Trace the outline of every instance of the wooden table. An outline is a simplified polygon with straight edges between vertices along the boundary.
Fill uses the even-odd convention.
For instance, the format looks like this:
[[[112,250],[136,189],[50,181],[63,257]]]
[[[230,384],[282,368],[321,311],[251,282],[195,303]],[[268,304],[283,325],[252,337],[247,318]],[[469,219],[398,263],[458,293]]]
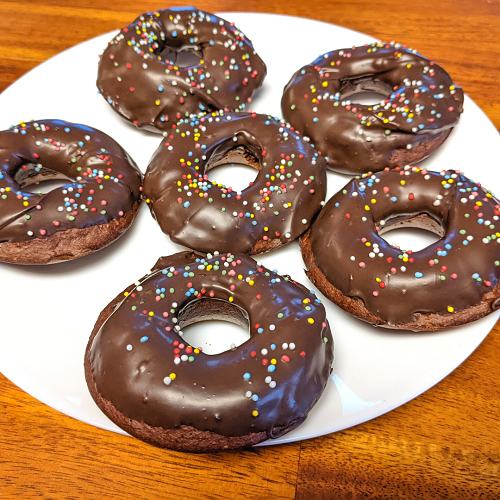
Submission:
[[[447,378],[416,399],[390,413],[346,431],[303,442],[244,451],[197,456],[156,449],[131,438],[100,430],[61,414],[27,395],[0,374],[0,498],[303,498],[454,498],[500,498],[500,322],[473,354]],[[498,0],[422,0],[411,2],[351,0],[323,1],[317,0],[229,1],[201,0],[196,6],[208,11],[260,11],[308,17],[338,24],[388,41],[393,40],[413,46],[428,57],[439,61],[500,130],[500,5]],[[0,1],[0,91],[37,64],[79,42],[130,23],[139,13],[170,6],[160,1],[101,0],[96,8],[90,0],[44,0]]]

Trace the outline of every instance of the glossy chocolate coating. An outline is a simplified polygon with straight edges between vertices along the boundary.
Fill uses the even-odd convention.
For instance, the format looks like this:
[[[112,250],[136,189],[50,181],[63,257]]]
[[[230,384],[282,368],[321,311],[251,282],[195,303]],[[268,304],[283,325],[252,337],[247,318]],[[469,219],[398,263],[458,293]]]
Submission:
[[[132,159],[113,139],[96,129],[84,125],[71,123],[60,120],[41,120],[36,122],[23,123],[8,130],[0,132],[0,242],[22,242],[40,238],[47,238],[57,232],[105,224],[123,217],[139,200],[142,175]],[[31,193],[22,189],[37,182],[52,179],[63,179],[69,182],[44,194]]]
[[[165,137],[151,160],[145,175],[144,194],[152,213],[162,229],[175,242],[196,250],[208,252],[216,250],[257,254],[294,240],[307,229],[320,208],[326,193],[326,169],[324,159],[295,133],[271,116],[239,112],[220,114],[183,121]],[[227,157],[233,158],[238,156],[243,159],[248,158],[259,171],[256,180],[239,194],[230,188],[210,181],[209,170]]]
[[[499,296],[500,257],[499,202],[488,191],[459,173],[452,171],[438,173],[407,167],[353,179],[326,204],[311,229],[309,236],[314,262],[329,282],[347,297],[361,299],[370,313],[379,318],[382,326],[411,328],[419,314],[432,314],[447,318],[453,324],[455,316],[475,306],[486,306],[480,315],[488,314],[494,308],[487,305]],[[420,219],[426,218],[441,237],[438,241],[419,251],[413,252],[392,246],[379,235],[394,224],[416,219]]]
[[[295,73],[285,88],[282,100],[283,116],[293,127],[304,135],[310,137],[315,146],[327,159],[327,168],[344,173],[363,173],[382,170],[388,166],[403,166],[411,162],[417,162],[430,154],[429,148],[424,146],[434,140],[443,141],[448,130],[457,123],[463,108],[463,93],[461,88],[454,85],[448,74],[438,65],[416,53],[397,44],[372,43],[368,45],[332,51],[321,56]],[[363,91],[376,91],[388,97],[376,105],[365,105],[352,102],[349,97]],[[417,157],[408,158],[408,150],[416,150]]]
[[[212,14],[190,7],[184,7],[145,13],[124,29],[109,43],[99,62],[97,84],[102,95],[118,113],[138,127],[145,127],[154,131],[169,130],[172,124],[182,117],[223,109],[244,110],[248,104],[254,91],[260,87],[266,74],[266,66],[256,53],[251,43],[240,30],[230,23]],[[178,66],[183,60],[187,67]],[[196,54],[200,54],[202,58],[197,60]]]
[[[136,283],[89,343],[90,354],[88,358],[93,380],[100,395],[127,418],[159,428],[174,429],[186,426],[224,436],[241,436],[264,431],[268,437],[277,437],[276,428],[284,432],[302,422],[323,391],[331,371],[333,356],[333,343],[324,308],[320,301],[302,286],[260,266],[252,259],[243,255],[207,256],[190,252],[184,252],[160,259],[148,275]],[[235,349],[209,356],[183,341],[181,329],[192,322],[219,317],[249,328],[251,338]]]

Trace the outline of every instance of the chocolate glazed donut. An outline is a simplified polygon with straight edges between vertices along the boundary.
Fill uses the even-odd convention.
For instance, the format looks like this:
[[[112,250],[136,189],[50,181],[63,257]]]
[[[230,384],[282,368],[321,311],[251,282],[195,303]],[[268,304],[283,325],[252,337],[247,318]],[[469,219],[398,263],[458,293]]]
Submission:
[[[417,167],[405,167],[353,179],[327,203],[312,227],[301,240],[301,248],[311,281],[331,300],[350,313],[372,324],[394,329],[421,330],[435,330],[461,325],[480,318],[498,308],[500,293],[500,245],[499,202],[487,191],[458,172],[450,171],[439,173],[421,170]],[[399,226],[427,228],[441,237],[438,241],[417,252],[391,246],[380,236],[386,229]]]
[[[207,452],[253,445],[269,438],[279,437],[301,424],[324,390],[332,368],[333,343],[324,307],[316,297],[302,286],[259,265],[252,259],[243,255],[203,255],[192,252],[184,252],[160,259],[149,274],[116,298],[101,313],[90,338],[85,357],[85,374],[90,391],[97,404],[110,419],[132,435],[154,445],[182,451]],[[183,327],[206,319],[222,319],[250,329],[251,338],[237,348],[209,356],[183,340]]]
[[[295,239],[306,230],[319,210],[326,194],[326,171],[324,159],[295,133],[277,120],[267,115],[240,113],[218,113],[205,117],[183,120],[166,136],[153,156],[145,174],[144,192],[148,205],[163,231],[175,242],[199,251],[209,252],[215,250],[257,254],[277,248]],[[217,165],[232,161],[248,163],[259,170],[256,180],[240,193],[209,180],[209,170]]]
[[[190,7],[182,7],[145,13],[124,29],[109,43],[99,62],[97,84],[102,95],[118,113],[138,127],[158,131],[169,130],[172,124],[182,117],[221,109],[245,110],[255,90],[260,87],[266,74],[266,66],[256,53],[251,43],[240,30],[230,23],[212,14]]]
[[[105,134],[88,126],[57,120],[43,120],[35,122],[24,123],[0,133],[0,261],[21,264],[46,264],[75,259],[96,251],[112,242],[122,235],[132,222],[139,206],[142,175],[132,159],[115,141]],[[24,189],[43,180],[67,179],[68,183],[45,194],[28,192]]]
[[[310,137],[316,148],[327,160],[327,167],[337,172],[355,174],[379,171],[385,168],[415,164],[428,156],[442,144],[458,121],[463,109],[463,90],[454,84],[447,73],[437,64],[398,44],[373,43],[363,46],[337,50],[324,54],[296,72],[285,88],[282,100],[283,117],[303,135]],[[370,105],[358,104],[350,101],[349,97],[363,91],[374,91],[388,96],[378,104]]]

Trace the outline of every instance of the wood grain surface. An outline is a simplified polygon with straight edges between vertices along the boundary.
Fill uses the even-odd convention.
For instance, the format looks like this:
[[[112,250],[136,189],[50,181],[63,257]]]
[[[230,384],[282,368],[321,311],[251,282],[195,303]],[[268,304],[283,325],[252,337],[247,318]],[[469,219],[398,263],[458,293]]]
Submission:
[[[133,439],[94,428],[55,411],[31,397],[0,375],[0,499],[39,498],[53,499],[92,498],[189,498],[356,499],[361,498],[500,499],[500,327],[499,323],[477,350],[447,378],[419,397],[386,415],[342,432],[290,445],[263,447],[248,451],[203,455],[183,454],[156,449]],[[330,2],[322,0],[217,1],[200,0],[196,6],[208,11],[258,11],[308,17],[341,25],[384,40],[404,43],[442,64],[500,130],[500,3],[496,0],[421,0],[417,2],[349,0]],[[142,12],[171,6],[157,1],[32,0],[28,1],[0,1],[0,92],[37,64],[80,42],[127,24]],[[293,47],[279,47],[275,50],[293,51]],[[0,335],[6,333],[0,321]],[[176,0],[175,5],[190,4]],[[498,155],[493,161],[500,164]]]

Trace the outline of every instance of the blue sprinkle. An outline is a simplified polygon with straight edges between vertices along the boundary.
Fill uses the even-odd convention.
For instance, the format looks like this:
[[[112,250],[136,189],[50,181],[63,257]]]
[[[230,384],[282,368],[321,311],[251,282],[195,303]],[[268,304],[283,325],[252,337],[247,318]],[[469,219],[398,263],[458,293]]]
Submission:
[[[63,130],[65,130],[65,132],[69,133],[70,132],[70,128],[68,127],[67,127]]]
[[[258,401],[259,397],[255,394],[253,395],[252,395],[251,399],[254,401]]]
[[[183,206],[186,208],[189,207],[190,203],[189,201],[186,201]]]
[[[472,276],[473,279],[475,279],[479,278],[479,274],[478,273],[474,273]]]
[[[268,368],[268,372],[274,372],[276,368],[275,365],[269,365]]]
[[[392,202],[396,202],[397,201],[397,197],[394,197],[394,195],[391,199]]]
[[[421,278],[423,277],[423,273],[419,272],[416,272],[415,275],[416,278]]]
[[[164,88],[161,86],[159,86],[158,89],[159,92],[163,92]]]
[[[463,240],[463,242],[461,242],[465,245],[468,245],[469,244],[468,240]]]
[[[271,344],[270,348],[272,349],[270,350],[275,350],[276,348],[276,344]]]
[[[450,248],[451,250],[452,246],[451,244],[447,244],[446,243],[445,248],[449,250]]]
[[[263,331],[263,328],[258,328],[257,332],[260,333],[264,332]]]
[[[484,223],[484,219],[479,219],[477,220],[478,224],[483,224]]]
[[[249,380],[251,377],[250,373],[246,372],[243,376],[243,377],[245,380]]]
[[[140,340],[140,342],[144,342],[148,341],[148,337],[147,336],[143,336]]]
[[[252,225],[254,226],[257,225],[257,221],[253,220],[255,221],[252,221]]]
[[[177,33],[178,32],[174,31],[173,30],[172,35],[174,38],[177,37]]]

